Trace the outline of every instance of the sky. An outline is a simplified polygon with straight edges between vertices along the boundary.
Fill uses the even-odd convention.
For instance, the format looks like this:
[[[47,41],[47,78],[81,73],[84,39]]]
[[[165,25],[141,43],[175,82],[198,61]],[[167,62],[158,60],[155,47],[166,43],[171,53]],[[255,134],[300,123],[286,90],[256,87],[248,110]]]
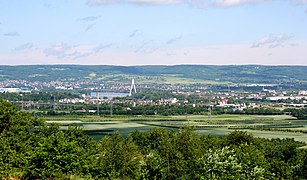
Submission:
[[[43,0],[0,0],[0,65],[64,64],[103,65],[164,65],[187,64],[236,65],[245,64],[278,65],[307,65],[307,0]]]

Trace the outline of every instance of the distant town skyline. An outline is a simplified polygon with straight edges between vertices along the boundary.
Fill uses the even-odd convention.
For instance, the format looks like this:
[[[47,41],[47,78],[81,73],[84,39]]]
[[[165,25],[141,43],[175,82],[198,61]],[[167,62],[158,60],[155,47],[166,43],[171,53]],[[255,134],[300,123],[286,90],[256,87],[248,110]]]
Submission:
[[[2,0],[0,4],[0,65],[56,64],[139,65],[152,65],[199,64],[229,65],[238,64],[287,65],[307,65],[307,0],[170,0],[43,0]]]

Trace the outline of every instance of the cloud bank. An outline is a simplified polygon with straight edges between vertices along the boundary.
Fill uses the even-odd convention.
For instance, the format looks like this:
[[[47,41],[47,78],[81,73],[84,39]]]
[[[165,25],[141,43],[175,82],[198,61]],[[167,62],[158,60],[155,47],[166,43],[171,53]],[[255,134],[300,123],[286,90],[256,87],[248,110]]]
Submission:
[[[19,33],[17,32],[9,32],[2,35],[5,35],[3,36],[14,37],[19,36]]]
[[[182,39],[182,36],[177,36],[179,37],[175,37],[170,39],[166,41],[166,44],[172,44]]]
[[[269,0],[216,0],[215,3],[218,6],[236,6],[240,5],[249,4],[261,3],[271,1]]]
[[[306,4],[307,4],[307,0],[293,0],[294,3],[303,5]]]
[[[175,4],[182,3],[186,2],[186,0],[185,0],[88,0],[87,3],[87,5],[92,6],[97,6],[109,4],[122,3],[139,4],[159,5]]]
[[[14,51],[18,51],[31,50],[35,48],[33,44],[31,43],[24,43],[26,44],[22,44],[18,46],[15,48],[14,47]]]
[[[253,48],[266,47],[273,48],[281,46],[287,41],[293,37],[283,34],[279,34],[277,35],[269,35],[253,43],[251,47]]]
[[[301,41],[299,46],[290,46],[286,48],[282,46],[274,48],[250,48],[249,44],[220,45],[201,47],[177,48],[170,47],[163,49],[158,49],[151,53],[136,53],[132,51],[113,51],[108,44],[97,46],[97,54],[90,54],[94,51],[95,47],[85,47],[81,45],[77,47],[63,43],[49,47],[53,49],[51,54],[56,53],[47,57],[44,51],[23,51],[20,53],[16,53],[0,55],[1,64],[82,64],[127,65],[159,65],[163,64],[167,65],[184,64],[253,64],[276,65],[307,65],[306,62],[307,54],[305,53],[307,48],[307,42]],[[71,55],[75,50],[79,54]],[[64,59],[63,54],[68,56]],[[63,57],[58,59],[57,56]]]
[[[204,8],[212,6],[225,7],[235,6],[247,4],[251,4],[267,2],[272,1],[270,0],[210,0],[212,1],[204,0],[88,0],[86,5],[93,6],[99,6],[111,4],[126,4],[147,5],[169,5],[182,4],[186,4],[197,7]],[[298,1],[307,1],[307,0],[295,0]]]
[[[188,5],[200,8],[217,7],[230,7],[244,5],[254,4],[265,3],[270,2],[275,0],[87,0],[87,5],[90,6],[98,6],[114,4],[125,4],[146,5],[152,5],[156,6],[161,5],[169,5],[184,4],[188,4]],[[307,0],[286,0],[293,4],[300,5],[305,5],[307,4]]]
[[[71,45],[67,43],[63,42],[59,43],[57,43],[45,49],[44,52],[45,56],[50,57],[54,57],[58,59],[70,59],[74,60],[77,59],[84,58],[95,55],[102,52],[105,49],[112,47],[113,45],[112,43],[106,44],[101,44],[97,46],[92,47],[94,46],[75,45]]]

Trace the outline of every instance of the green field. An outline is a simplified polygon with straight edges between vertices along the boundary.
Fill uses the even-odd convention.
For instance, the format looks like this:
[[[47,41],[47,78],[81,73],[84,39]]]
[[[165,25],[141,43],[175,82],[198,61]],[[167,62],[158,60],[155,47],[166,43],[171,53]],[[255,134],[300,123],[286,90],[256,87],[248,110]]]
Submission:
[[[165,128],[176,131],[187,126],[193,127],[196,133],[218,136],[226,135],[235,130],[242,130],[251,133],[256,137],[267,138],[293,138],[298,141],[302,141],[307,143],[307,134],[298,132],[284,132],[279,129],[286,130],[290,129],[293,130],[307,130],[307,121],[298,120],[292,116],[284,115],[231,115],[225,114],[227,115],[217,115],[209,117],[207,116],[134,116],[108,116],[104,117],[96,116],[52,116],[44,117],[45,120],[50,123],[58,123],[62,125],[61,127],[63,130],[67,129],[69,125],[77,125],[83,128],[86,133],[97,139],[106,134],[111,134],[116,131],[120,132],[124,137],[134,130],[138,130],[143,132],[153,128]],[[279,130],[268,130],[268,128],[273,129],[278,128]]]
[[[113,121],[121,121],[142,120],[155,121],[159,120],[163,121],[164,120],[180,120],[201,121],[205,122],[208,121],[217,122],[221,122],[225,123],[233,121],[243,121],[241,122],[248,121],[256,120],[263,121],[277,121],[281,122],[282,121],[287,122],[290,120],[292,121],[297,119],[295,117],[287,115],[237,115],[227,114],[225,115],[217,115],[211,116],[199,115],[177,116],[140,116],[142,115],[136,116],[116,116],[118,115],[110,116],[84,116],[76,115],[54,116],[49,116],[43,117],[46,121],[53,120],[60,120],[58,121],[76,120],[84,122],[88,122]]]

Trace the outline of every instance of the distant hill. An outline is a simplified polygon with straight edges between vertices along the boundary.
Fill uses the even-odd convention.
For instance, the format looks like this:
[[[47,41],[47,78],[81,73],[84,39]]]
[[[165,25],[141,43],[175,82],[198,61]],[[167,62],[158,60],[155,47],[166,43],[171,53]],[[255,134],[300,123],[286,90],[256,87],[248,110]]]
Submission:
[[[87,78],[91,77],[91,78],[116,75],[121,74],[121,75],[138,76],[155,76],[166,75],[175,76],[179,78],[190,78],[194,79],[218,81],[238,83],[280,83],[307,82],[307,66],[272,66],[250,65],[225,65],[221,66],[213,65],[188,65],[162,66],[118,66],[96,65],[24,65],[20,66],[0,66],[0,80],[8,80],[6,79],[14,80],[45,81],[69,79],[73,80]]]

